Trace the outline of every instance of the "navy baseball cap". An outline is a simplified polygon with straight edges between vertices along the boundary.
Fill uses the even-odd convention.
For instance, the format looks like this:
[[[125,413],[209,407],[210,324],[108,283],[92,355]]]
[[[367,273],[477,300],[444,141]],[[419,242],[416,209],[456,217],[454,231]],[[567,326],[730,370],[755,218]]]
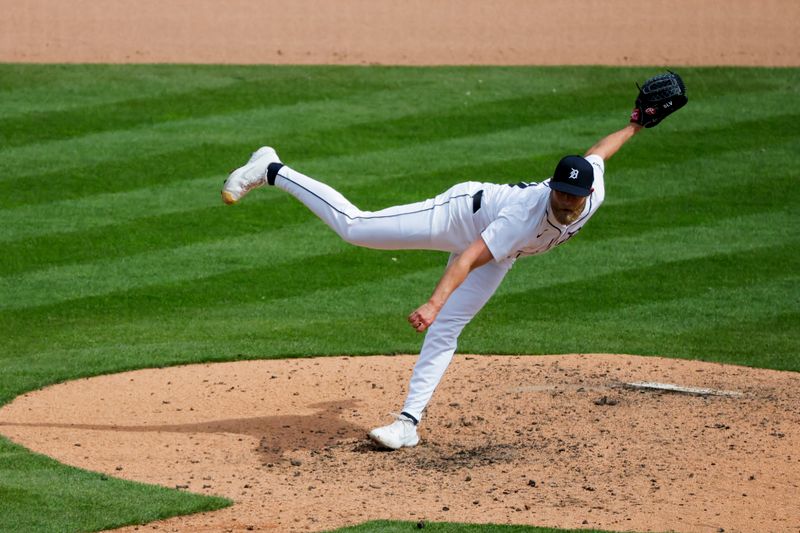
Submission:
[[[550,181],[550,188],[566,193],[582,197],[589,196],[592,192],[592,188],[594,177],[593,167],[587,160],[580,156],[574,155],[564,157],[560,160]]]

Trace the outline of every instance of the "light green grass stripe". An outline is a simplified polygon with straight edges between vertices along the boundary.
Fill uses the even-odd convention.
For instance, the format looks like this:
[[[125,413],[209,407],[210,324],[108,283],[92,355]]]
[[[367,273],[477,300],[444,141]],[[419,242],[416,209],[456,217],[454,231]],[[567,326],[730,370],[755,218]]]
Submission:
[[[407,147],[348,156],[301,161],[291,165],[314,176],[318,170],[331,185],[344,182],[356,185],[380,181],[386,183],[423,168],[431,172],[445,171],[456,162],[472,161],[476,164],[497,164],[498,176],[475,176],[471,179],[486,181],[525,179],[541,180],[547,176],[503,176],[502,164],[505,160],[557,149],[567,131],[577,126],[581,121],[574,119],[552,124],[547,128],[553,135],[543,136],[539,128],[516,130],[415,145]],[[55,233],[79,231],[163,214],[184,212],[219,205],[219,190],[225,176],[217,175],[119,193],[95,195],[85,198],[0,210],[0,243]],[[792,140],[782,144],[770,146],[771,158],[764,162],[760,151],[743,152],[732,146],[731,151],[716,157],[717,172],[705,180],[689,179],[698,173],[698,162],[703,156],[684,160],[673,165],[662,165],[648,170],[646,178],[635,178],[652,180],[652,187],[644,188],[623,185],[628,176],[641,174],[640,170],[622,171],[615,175],[613,160],[608,166],[608,189],[618,191],[608,196],[607,205],[616,205],[644,198],[671,196],[694,190],[705,189],[721,179],[726,184],[764,171],[771,161],[780,161],[775,155],[795,153],[797,142]],[[382,168],[382,161],[393,161],[389,176],[358,171],[362,169]],[[257,193],[247,197],[248,205],[275,199],[269,194]],[[518,141],[525,134],[530,140],[524,144]],[[93,179],[115,179],[108,176]]]
[[[675,228],[663,228],[630,236],[607,239],[600,238],[590,241],[581,241],[579,235],[574,241],[551,252],[532,260],[540,262],[533,269],[501,286],[499,293],[517,293],[561,283],[585,280],[589,276],[600,276],[633,268],[652,266],[665,262],[684,261],[719,254],[735,253],[791,243],[800,243],[800,238],[787,223],[793,215],[785,207],[753,215],[723,219],[713,223]],[[558,277],[541,276],[541,272],[558,272]],[[588,226],[586,232],[592,231]]]
[[[309,239],[306,224],[283,228],[279,231],[262,233],[140,254],[118,259],[46,269],[29,274],[11,276],[0,279],[0,309],[16,309],[65,301],[78,298],[100,295],[140,287],[200,278],[230,271],[269,264],[271,268],[280,263],[332,252],[347,245],[332,238],[319,243]],[[309,242],[304,247],[293,243]]]
[[[3,91],[0,101],[0,118],[7,118],[32,112],[63,111],[162,95],[184,94],[200,90],[219,89],[246,81],[266,81],[274,75],[283,78],[312,76],[315,70],[304,67],[280,66],[276,67],[254,66],[208,66],[124,65],[24,65],[27,83],[16,84],[16,88]],[[441,88],[455,90],[467,80],[478,88],[507,89],[512,95],[529,90],[543,92],[582,89],[586,87],[585,80],[592,76],[589,72],[573,69],[572,73],[550,69],[545,75],[519,76],[519,68],[488,68],[462,69],[462,75],[457,78],[447,69],[436,69],[373,67],[370,74],[365,74],[357,68],[343,67],[315,69],[325,73],[355,74],[370,79],[377,78],[385,80],[402,82],[405,86],[431,84]],[[0,73],[13,70],[14,66],[0,66]],[[541,69],[525,69],[541,74]],[[59,98],[52,98],[55,92]]]
[[[446,112],[469,103],[481,103],[525,95],[546,94],[546,89],[538,87],[531,93],[521,93],[513,86],[500,85],[457,98],[452,95],[465,93],[463,87],[455,88],[449,85],[421,84],[394,90],[385,90],[344,98],[258,108],[196,119],[171,121],[152,126],[102,132],[65,140],[59,140],[4,149],[0,149],[0,153],[6,172],[2,176],[31,172],[30,168],[65,169],[106,162],[128,156],[131,151],[156,154],[199,146],[204,142],[233,143],[248,138],[263,138],[266,142],[271,137],[290,134],[300,129],[304,131],[335,129],[369,122],[390,120],[427,112]],[[469,79],[464,85],[475,83]]]
[[[716,326],[721,327],[739,322],[743,319],[742,308],[745,304],[759,308],[758,320],[775,318],[788,313],[800,311],[800,302],[785,298],[786,294],[797,289],[800,276],[792,272],[787,272],[785,278],[775,279],[754,285],[708,290],[693,297],[628,306],[613,309],[614,320],[634,324],[648,334],[660,333],[666,335],[675,335],[692,331],[700,327]],[[700,310],[706,319],[702,322],[690,319],[686,310]],[[589,315],[601,320],[609,311],[599,311]]]
[[[137,287],[205,277],[235,269],[255,267],[279,258],[284,261],[326,253],[347,246],[333,238],[314,238],[309,233],[319,231],[329,232],[319,222],[313,221],[276,232],[258,234],[136,255],[120,259],[60,267],[0,278],[0,309],[16,309],[105,294]],[[565,255],[564,264],[584,264],[591,259],[595,265],[650,264],[667,259],[686,258],[736,250],[743,244],[748,249],[755,243],[765,246],[798,240],[786,224],[788,212],[781,210],[755,216],[723,220],[698,232],[685,228],[661,230],[609,241],[595,242],[587,253],[584,246],[571,244],[543,256]],[[669,249],[654,247],[657,242],[672,243]],[[580,261],[570,261],[569,257],[580,252],[583,256]],[[746,241],[738,238],[744,231],[751,238]],[[309,242],[308,246],[296,246],[298,242]]]
[[[29,113],[41,113],[65,111],[106,104],[121,103],[134,99],[191,93],[199,90],[220,89],[242,81],[233,77],[237,72],[223,70],[191,69],[138,68],[134,71],[111,67],[103,68],[96,66],[37,66],[25,65],[27,71],[36,70],[34,74],[27,73],[32,82],[13,90],[3,91],[0,100],[0,118],[5,120]],[[101,84],[94,74],[104,73]],[[0,74],[9,67],[0,66]],[[58,93],[58,99],[52,96]]]
[[[567,245],[545,254],[519,260],[498,290],[497,295],[520,293],[564,283],[583,281],[632,268],[641,268],[669,261],[689,260],[715,254],[740,252],[800,241],[789,229],[781,225],[787,220],[784,210],[758,215],[722,220],[715,224],[703,226],[701,232],[697,228],[661,229],[634,236],[580,243],[580,235]],[[394,286],[387,281],[370,283],[260,304],[202,310],[206,319],[226,321],[237,315],[246,316],[257,309],[257,315],[281,314],[282,322],[307,321],[309,308],[320,314],[362,313],[360,293],[381,293],[380,310],[409,311],[416,305],[408,299],[415,293],[427,299],[437,278],[443,271],[447,255],[442,255],[442,267],[411,274]],[[745,232],[753,238],[745,240],[738,238]],[[544,272],[558,272],[557,276],[543,276]]]
[[[137,219],[173,213],[177,213],[221,205],[220,191],[225,177],[221,176],[205,177],[169,183],[162,186],[144,188],[126,192],[95,195],[81,199],[39,204],[0,211],[0,242],[6,242],[55,233],[77,232],[93,228],[125,223]]]
[[[551,125],[553,134],[542,138],[540,128],[522,128],[484,135],[445,140],[423,144],[410,144],[404,148],[368,152],[362,154],[288,163],[314,176],[318,171],[325,176],[322,180],[335,185],[339,182],[362,184],[383,179],[383,174],[370,173],[360,169],[384,169],[384,161],[392,161],[392,173],[396,176],[419,171],[421,165],[433,172],[450,168],[454,162],[473,161],[477,163],[497,163],[499,169],[504,159],[528,156],[537,151],[549,151],[558,147],[560,134],[575,127],[579,120],[570,120]],[[209,201],[219,201],[219,192],[224,176],[207,177],[207,185],[202,178],[184,185],[180,182],[159,187],[53,203],[25,206],[0,211],[0,242],[47,234],[59,231],[65,226],[70,232],[148,216],[209,205]],[[141,200],[160,198],[152,207]],[[259,202],[257,193],[247,199],[248,203]],[[518,138],[529,138],[529,143],[521,144]],[[141,206],[126,217],[132,206]],[[250,154],[242,154],[243,162]],[[97,177],[97,179],[113,179],[113,177]],[[199,204],[191,204],[192,199]]]
[[[617,306],[583,314],[571,338],[562,336],[550,329],[541,331],[541,340],[532,346],[544,345],[558,352],[579,350],[606,351],[695,357],[706,360],[718,360],[750,365],[757,357],[769,368],[797,368],[792,355],[784,355],[778,347],[792,342],[792,332],[783,330],[772,331],[759,328],[751,329],[751,324],[789,323],[789,317],[800,315],[800,303],[785,296],[795,291],[800,277],[788,271],[785,277],[763,280],[756,284],[730,287],[699,288],[695,295],[632,305]],[[492,321],[491,327],[478,323],[473,334],[479,336],[489,330],[493,338],[498,339],[496,349],[514,351],[515,347],[530,345],[530,335],[520,331],[519,325],[501,321]],[[527,319],[530,323],[547,324],[551,317],[534,315]],[[680,336],[687,337],[683,342],[675,342]],[[658,347],[667,346],[663,351]]]
[[[322,131],[361,123],[394,119],[430,110],[433,120],[436,114],[473,103],[494,101],[504,98],[538,94],[513,92],[510,87],[493,86],[491,91],[477,91],[455,97],[451,86],[430,85],[383,91],[336,100],[306,102],[285,106],[270,107],[197,119],[172,121],[153,126],[103,132],[79,137],[11,148],[0,151],[7,175],[28,173],[32,167],[48,171],[57,169],[78,168],[83,165],[101,163],[128,155],[131,151],[156,154],[199,146],[204,142],[233,143],[248,138],[259,138],[268,143],[270,137],[292,133],[298,129]],[[712,111],[703,123],[690,115],[681,128],[688,135],[694,127],[710,127],[730,123],[729,100],[737,106],[737,120],[785,115],[785,105],[782,99],[766,98],[770,91],[742,96],[723,96],[697,106]],[[559,135],[562,141],[559,146],[563,148],[568,134],[583,133],[576,140],[588,147],[607,128],[624,120],[629,104],[620,102],[620,109],[568,118],[574,120],[574,127],[560,132],[551,130],[540,124],[524,137],[513,139],[517,145],[522,138]],[[547,105],[546,90],[537,86],[542,95],[542,105]],[[668,130],[677,127],[667,122],[659,128]],[[593,133],[586,133],[586,124],[593,124]],[[748,110],[758,108],[758,113]]]
[[[192,312],[170,319],[146,320],[98,327],[96,337],[108,339],[108,343],[77,349],[49,346],[41,352],[24,356],[27,371],[38,365],[37,361],[42,358],[42,364],[54,357],[67,361],[73,356],[107,358],[110,353],[123,350],[144,351],[159,357],[168,357],[176,352],[176,340],[179,352],[200,352],[217,349],[221,333],[236,339],[237,346],[251,346],[256,352],[263,349],[261,336],[317,325],[323,332],[330,318],[349,313],[363,313],[357,287],[331,291],[261,304],[231,306],[203,311],[202,315],[192,319]],[[747,287],[715,288],[692,297],[614,308],[610,317],[607,309],[584,316],[588,323],[607,323],[610,319],[619,324],[633,324],[644,336],[689,334],[698,327],[716,326],[722,328],[740,323],[743,319],[740,310],[744,305],[763,306],[768,310],[757,317],[762,320],[798,312],[799,305],[782,297],[796,286],[799,278],[788,272],[787,277]],[[376,303],[376,312],[397,314],[398,323],[415,306],[416,298],[421,299],[430,292],[430,272],[414,272],[407,275],[380,283],[363,284],[359,289],[381,293],[380,303]],[[518,323],[498,324],[492,323],[492,335],[508,343],[516,339],[523,343],[529,336],[520,332]],[[193,331],[189,339],[169,332],[164,321],[172,322],[183,331]],[[568,282],[560,277],[543,280],[539,287]],[[703,322],[686,311],[691,309],[703,309]],[[125,344],[113,339],[137,339],[136,344]],[[86,328],[85,335],[95,339],[94,328]],[[138,335],[151,341],[146,343],[140,342]],[[528,290],[533,286],[526,284],[521,290]],[[604,337],[598,334],[597,341],[602,343]],[[533,317],[542,321],[548,317]],[[585,274],[580,280],[587,281]]]
[[[580,243],[580,236],[568,245],[541,256],[521,259],[498,291],[498,295],[518,293],[569,282],[582,281],[631,268],[641,268],[669,261],[689,260],[715,254],[740,252],[798,241],[787,228],[783,233],[774,231],[779,221],[785,221],[785,212],[777,211],[765,214],[722,220],[699,231],[690,228],[658,230],[630,237]],[[222,305],[194,310],[184,310],[179,318],[157,317],[162,330],[165,321],[175,320],[183,325],[194,320],[199,328],[203,324],[211,328],[224,326],[228,330],[249,334],[265,327],[272,329],[289,328],[344,314],[363,315],[363,294],[380,294],[380,300],[374,303],[384,312],[409,313],[417,299],[427,298],[444,267],[448,255],[441,253],[442,266],[375,282],[369,282],[343,288],[334,288],[294,297],[257,303]],[[318,228],[313,234],[303,234],[301,242],[311,242],[329,247],[336,237],[325,237],[326,230]],[[153,333],[153,325],[149,320],[127,321],[121,327],[127,332],[138,330]],[[36,293],[36,282],[25,280],[26,293]],[[395,256],[402,263],[402,252],[386,252],[388,262]],[[753,236],[752,241],[738,238],[743,232]],[[542,272],[556,272],[559,276],[542,276]],[[278,323],[264,317],[282,317]],[[280,248],[297,245],[280,244]]]

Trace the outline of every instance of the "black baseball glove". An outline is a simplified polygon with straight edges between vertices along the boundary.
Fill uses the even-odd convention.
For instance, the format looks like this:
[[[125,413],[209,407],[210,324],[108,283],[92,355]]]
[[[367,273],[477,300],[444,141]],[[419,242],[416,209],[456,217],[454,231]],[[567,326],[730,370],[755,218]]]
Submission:
[[[651,77],[641,86],[631,116],[631,121],[647,128],[654,127],[665,118],[682,107],[687,103],[686,88],[680,76],[671,71],[667,73]]]

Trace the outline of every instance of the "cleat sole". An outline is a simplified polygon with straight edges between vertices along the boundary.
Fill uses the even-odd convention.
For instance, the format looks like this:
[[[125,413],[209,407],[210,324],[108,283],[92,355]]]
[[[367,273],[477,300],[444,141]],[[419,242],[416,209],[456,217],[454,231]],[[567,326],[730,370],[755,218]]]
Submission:
[[[222,191],[222,199],[224,203],[228,205],[232,205],[236,203],[237,200],[234,198],[233,194],[227,191]]]

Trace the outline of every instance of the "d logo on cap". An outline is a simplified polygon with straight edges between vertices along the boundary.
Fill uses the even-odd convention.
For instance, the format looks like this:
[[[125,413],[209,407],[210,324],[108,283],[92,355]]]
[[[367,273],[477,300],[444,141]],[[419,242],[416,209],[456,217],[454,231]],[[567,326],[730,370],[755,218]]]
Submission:
[[[594,177],[593,167],[587,160],[580,156],[575,155],[571,155],[563,158],[558,164],[550,181],[550,188],[559,191],[581,197],[589,196],[592,192],[592,188]]]

